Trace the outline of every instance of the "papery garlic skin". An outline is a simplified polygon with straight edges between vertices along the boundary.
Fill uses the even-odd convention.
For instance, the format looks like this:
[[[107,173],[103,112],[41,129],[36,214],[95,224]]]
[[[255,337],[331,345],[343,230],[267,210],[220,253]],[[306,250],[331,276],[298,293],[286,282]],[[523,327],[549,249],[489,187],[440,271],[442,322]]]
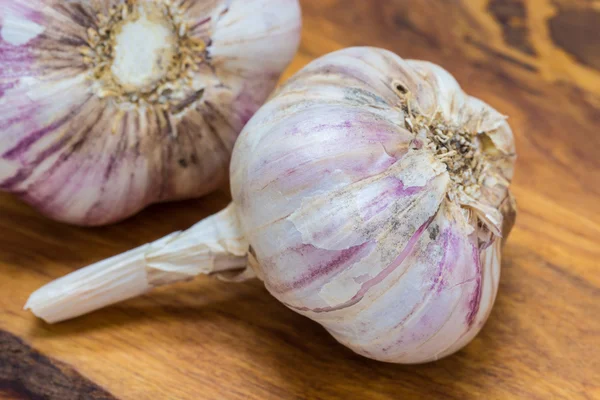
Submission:
[[[321,57],[294,76],[251,120],[236,143],[231,170],[232,194],[245,235],[257,260],[256,271],[272,295],[292,309],[322,324],[336,339],[359,354],[382,361],[405,363],[429,362],[457,351],[474,337],[488,317],[497,292],[500,269],[500,247],[504,216],[498,209],[511,210],[513,203],[508,188],[513,172],[515,153],[512,133],[504,117],[488,105],[464,94],[455,80],[443,69],[427,62],[404,60],[385,50],[370,48],[351,48]],[[462,178],[473,172],[467,167],[459,173],[450,173],[447,162],[463,163],[467,148],[459,149],[460,157],[450,162],[435,145],[452,131],[471,140],[476,160],[468,163],[482,163],[472,180]]]
[[[115,222],[132,215],[151,203],[196,197],[210,192],[225,180],[231,152],[238,133],[271,92],[283,70],[292,59],[299,43],[301,19],[298,0],[154,0],[118,1],[0,0],[0,190],[13,192],[51,218],[80,225],[100,225]],[[113,49],[103,54],[106,45]]]
[[[235,271],[235,278],[246,279],[254,277],[253,271],[247,267],[247,254],[249,246],[241,232],[234,205],[230,206],[218,213],[203,220],[184,232],[175,232],[161,239],[71,273],[44,286],[32,294],[25,305],[25,309],[30,309],[39,317],[51,324],[85,314],[103,307],[141,295],[157,287],[181,281],[189,280],[200,274],[220,273],[225,277],[230,276],[229,271]]]

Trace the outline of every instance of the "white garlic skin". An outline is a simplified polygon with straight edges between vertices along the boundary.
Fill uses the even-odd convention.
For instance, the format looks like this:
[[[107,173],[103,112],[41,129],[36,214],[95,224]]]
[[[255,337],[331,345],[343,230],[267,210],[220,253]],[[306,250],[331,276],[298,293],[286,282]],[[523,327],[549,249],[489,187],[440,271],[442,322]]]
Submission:
[[[103,225],[124,219],[152,203],[198,197],[211,191],[225,181],[233,145],[243,126],[262,104],[275,86],[281,73],[294,56],[300,41],[301,16],[298,0],[140,0],[132,2],[109,0],[0,0],[0,190],[15,193],[46,215],[57,220],[80,225]],[[205,45],[205,50],[191,51],[204,61],[186,69],[190,81],[174,83],[172,107],[165,109],[164,97],[144,102],[129,93],[126,101],[120,101],[96,79],[89,60],[92,56],[91,38],[96,37],[101,14],[107,16],[113,6],[128,19],[123,3],[138,7],[168,6],[180,12],[174,37],[162,23],[148,40],[177,40],[178,35]],[[123,90],[145,93],[160,83],[172,84],[164,71],[155,71],[143,64],[137,72],[134,61],[123,48],[119,48],[119,61],[110,71],[122,76]],[[154,29],[146,25],[124,30],[129,36],[122,40],[128,43],[147,44],[150,52],[162,46],[143,42],[145,31]],[[159,56],[143,54],[140,59],[157,61],[165,71],[171,65]],[[161,96],[168,87],[161,86]]]
[[[235,146],[231,169],[232,193],[242,227],[257,262],[253,267],[272,295],[294,310],[320,323],[340,342],[360,354],[376,360],[399,363],[421,363],[438,359],[462,349],[479,331],[490,313],[496,295],[500,271],[501,230],[510,231],[514,203],[508,190],[515,159],[513,136],[504,116],[481,101],[466,95],[449,73],[432,63],[404,60],[389,51],[372,48],[350,48],[319,58],[290,79],[248,123]],[[485,132],[487,140],[486,156],[490,161],[478,200],[448,198],[452,183],[447,167],[406,128],[407,111],[401,105],[408,98],[411,109],[471,132]],[[487,227],[478,227],[478,221],[487,221]]]

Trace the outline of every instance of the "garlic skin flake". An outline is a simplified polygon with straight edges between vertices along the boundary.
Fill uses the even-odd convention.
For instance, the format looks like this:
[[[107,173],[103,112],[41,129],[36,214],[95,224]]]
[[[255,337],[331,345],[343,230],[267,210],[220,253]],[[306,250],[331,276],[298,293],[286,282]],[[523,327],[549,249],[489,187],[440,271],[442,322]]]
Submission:
[[[378,48],[350,48],[326,55],[305,67],[280,88],[246,125],[234,149],[231,168],[232,206],[177,236],[186,240],[186,248],[171,245],[170,239],[152,244],[169,266],[159,269],[177,281],[176,271],[189,271],[200,252],[206,266],[206,250],[196,252],[192,242],[201,247],[206,241],[229,244],[212,253],[214,258],[231,258],[231,268],[201,268],[205,271],[238,280],[256,274],[273,296],[293,310],[318,322],[342,344],[368,358],[395,363],[419,363],[433,361],[458,351],[478,333],[490,313],[499,287],[501,244],[510,232],[517,211],[509,189],[516,157],[512,132],[505,117],[483,102],[465,94],[450,74],[432,63],[404,59]],[[82,314],[68,304],[78,304],[90,297],[105,296],[104,306],[121,299],[109,296],[99,283],[108,279],[106,270],[91,266],[50,284],[65,291],[52,294],[45,286],[33,294],[26,307],[51,323]],[[75,275],[95,269],[100,276],[83,281]],[[248,268],[239,277],[239,258],[246,251]],[[149,278],[133,278],[125,273],[118,279],[149,282]],[[126,258],[119,255],[109,263],[114,266]],[[231,227],[223,230],[207,228],[208,224]],[[152,268],[149,260],[143,268]]]
[[[294,56],[300,41],[301,16],[298,0],[88,0],[0,0],[0,190],[15,193],[51,218],[79,225],[103,225],[124,219],[152,203],[197,197],[212,191],[225,180],[232,149],[239,132],[272,91],[281,73]]]

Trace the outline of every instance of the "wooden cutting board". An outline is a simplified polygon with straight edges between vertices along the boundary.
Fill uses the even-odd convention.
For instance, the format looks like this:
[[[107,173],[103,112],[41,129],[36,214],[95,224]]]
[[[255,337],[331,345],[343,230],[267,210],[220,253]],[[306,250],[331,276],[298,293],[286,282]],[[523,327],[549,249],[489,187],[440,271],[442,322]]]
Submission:
[[[350,45],[383,46],[407,58],[428,59],[447,68],[468,91],[510,116],[520,156],[514,187],[520,210],[516,226],[505,248],[499,295],[494,311],[480,335],[463,351],[439,362],[418,366],[389,365],[361,358],[336,343],[321,327],[281,306],[258,283],[228,284],[204,277],[56,326],[48,326],[21,309],[31,291],[75,269],[181,229],[227,205],[227,189],[200,200],[153,207],[122,224],[100,229],[82,229],[51,222],[8,195],[0,195],[0,398],[21,399],[481,399],[600,399],[600,42],[600,4],[596,1],[574,0],[304,0],[305,25],[301,50],[286,76],[320,55]]]

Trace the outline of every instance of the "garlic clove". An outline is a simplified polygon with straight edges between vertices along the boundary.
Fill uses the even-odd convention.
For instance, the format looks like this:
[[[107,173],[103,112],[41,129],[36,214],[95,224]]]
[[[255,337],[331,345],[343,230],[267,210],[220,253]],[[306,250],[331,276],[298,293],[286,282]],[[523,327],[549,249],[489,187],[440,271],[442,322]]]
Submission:
[[[45,214],[57,220],[84,225],[101,225],[124,219],[151,203],[197,197],[212,191],[225,180],[231,152],[238,133],[274,88],[280,74],[293,57],[299,43],[300,9],[296,0],[241,0],[189,2],[183,1],[164,2],[144,1],[137,2],[32,0],[0,1],[0,128],[2,135],[0,142],[0,190],[16,193]]]
[[[261,134],[261,140],[236,145],[235,153],[246,159],[248,168],[232,170],[232,179],[246,180],[253,186],[262,188],[249,198],[242,192],[234,194],[247,205],[270,204],[269,208],[256,207],[257,213],[245,216],[249,222],[249,226],[257,228],[284,219],[299,208],[303,199],[338,189],[375,175],[382,174],[396,162],[400,156],[408,151],[412,137],[407,131],[399,131],[394,119],[390,122],[359,108],[348,110],[335,105],[317,108],[311,105],[310,95],[297,97],[293,92],[293,105],[288,118],[281,120],[269,120],[269,124]],[[268,103],[258,112],[268,118],[279,115]],[[269,200],[278,195],[286,196],[290,201],[272,204]],[[264,247],[276,253],[278,241],[266,241]],[[373,140],[364,134],[370,129],[378,131],[378,140]],[[255,161],[253,155],[259,151],[263,155]],[[401,118],[393,116],[400,124]],[[343,98],[343,92],[335,95]],[[305,135],[313,131],[316,135]],[[283,168],[287,173],[281,174]],[[239,186],[231,189],[236,191]]]
[[[397,250],[395,257],[383,273],[385,277],[374,278],[362,282],[362,294],[344,307],[315,311],[303,309],[297,311],[322,324],[339,341],[360,354],[383,361],[410,363],[414,360],[421,362],[432,361],[452,352],[463,342],[463,338],[472,334],[471,325],[479,326],[495,297],[495,281],[486,282],[499,273],[499,265],[479,265],[477,243],[471,241],[455,218],[462,218],[451,202],[445,202],[439,212],[411,240],[407,248]]]
[[[281,225],[287,228],[287,249],[277,252],[269,248],[278,259],[299,258],[296,262],[280,266],[278,274],[267,275],[265,284],[270,291],[289,306],[305,309],[326,309],[343,307],[359,298],[362,290],[372,281],[381,278],[387,271],[386,266],[394,262],[396,255],[392,248],[399,253],[409,246],[418,232],[422,231],[437,212],[445,196],[449,180],[443,169],[430,168],[435,161],[428,152],[421,150],[409,152],[381,175],[362,180],[335,191],[304,199],[300,208]],[[322,267],[324,256],[340,262],[331,262],[326,269]],[[320,292],[318,296],[303,296],[316,290]],[[301,238],[289,233],[295,229],[300,233]],[[305,264],[301,270],[293,267],[299,263]],[[275,279],[280,276],[286,279]]]

